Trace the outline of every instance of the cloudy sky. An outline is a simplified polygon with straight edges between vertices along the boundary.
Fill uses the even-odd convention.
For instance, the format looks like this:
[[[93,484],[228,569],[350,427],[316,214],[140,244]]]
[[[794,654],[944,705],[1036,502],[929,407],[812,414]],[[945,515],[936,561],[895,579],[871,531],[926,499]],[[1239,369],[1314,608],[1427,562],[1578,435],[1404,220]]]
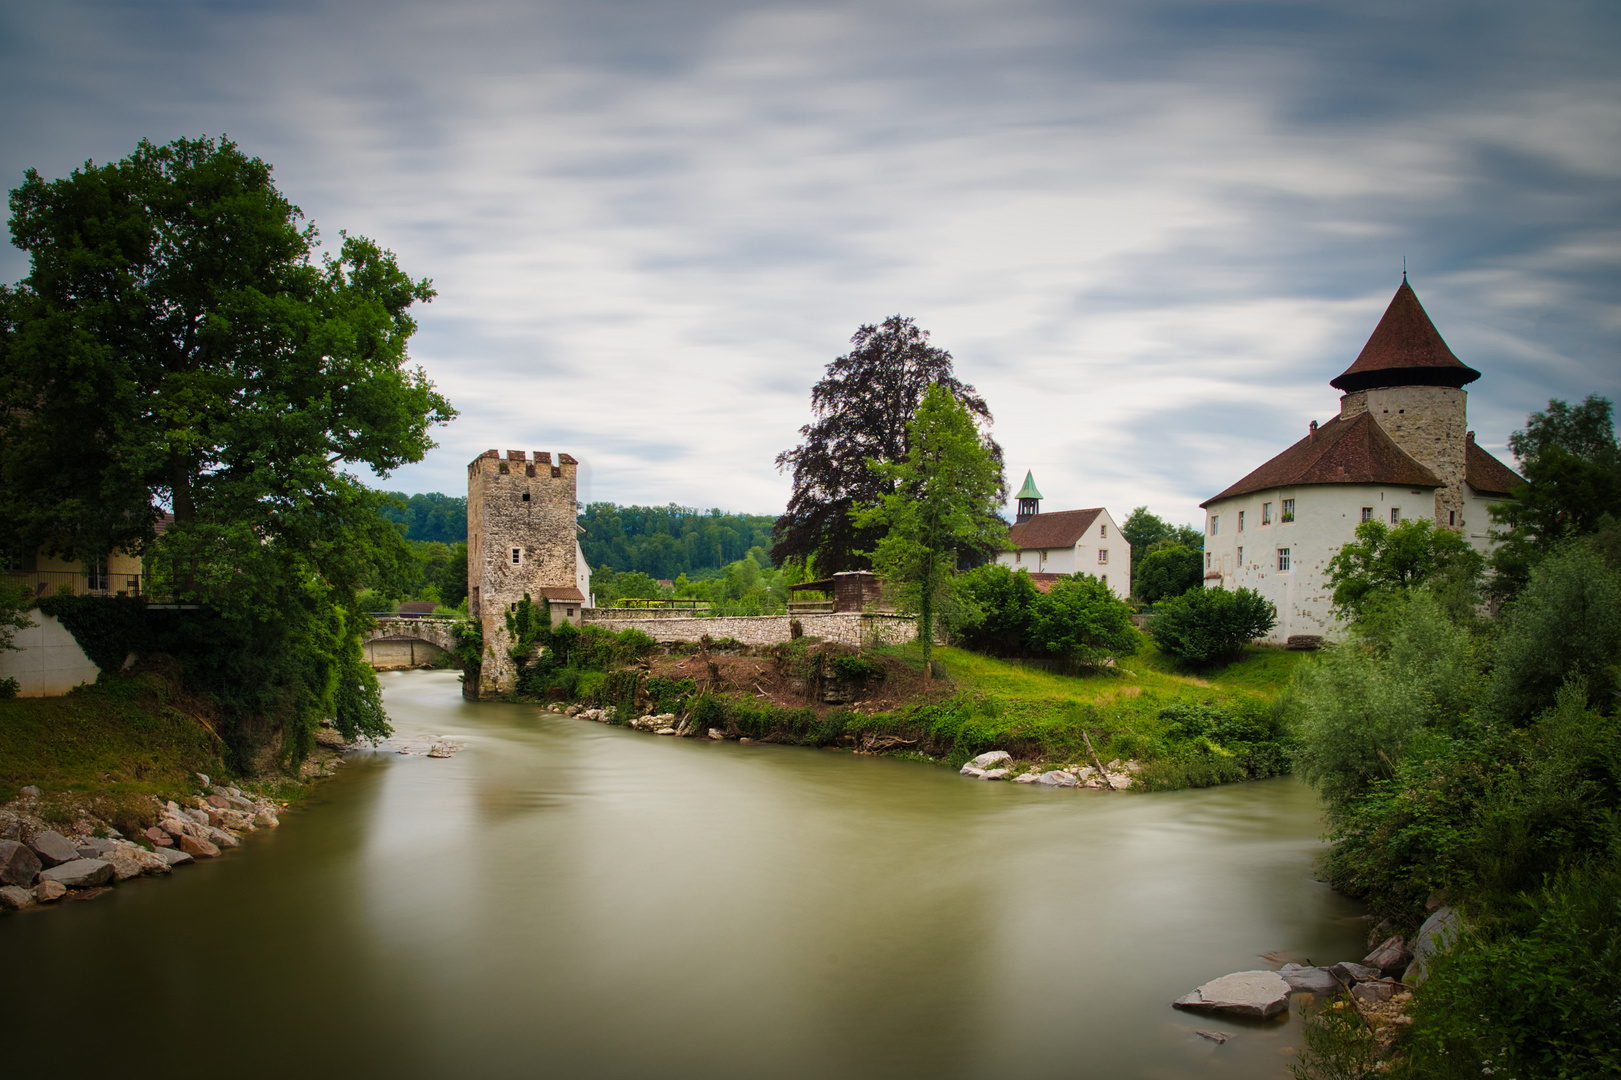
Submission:
[[[1353,360],[1408,266],[1414,286],[1455,353],[1485,374],[1471,389],[1471,424],[1491,449],[1551,397],[1621,396],[1621,6],[1609,0],[1257,2],[972,0],[756,3],[697,0],[440,1],[0,0],[0,177],[12,188],[30,166],[48,177],[129,154],[137,140],[225,133],[275,166],[278,185],[334,240],[340,228],[375,237],[439,289],[412,351],[462,413],[427,459],[383,483],[407,491],[465,492],[465,462],[487,447],[568,450],[588,465],[583,498],[777,513],[789,487],[772,463],[808,419],[808,389],[861,323],[910,314],[989,400],[1014,485],[1032,468],[1051,510],[1105,504],[1118,516],[1143,503],[1175,521],[1337,409],[1329,380]],[[22,254],[4,249],[0,277],[24,276]]]

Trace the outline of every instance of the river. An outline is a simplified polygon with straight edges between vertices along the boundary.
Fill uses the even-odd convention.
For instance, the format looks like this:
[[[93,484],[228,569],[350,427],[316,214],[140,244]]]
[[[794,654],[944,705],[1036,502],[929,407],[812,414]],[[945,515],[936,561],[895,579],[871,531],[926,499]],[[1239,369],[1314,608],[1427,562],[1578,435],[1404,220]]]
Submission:
[[[1320,826],[1312,793],[1291,778],[1150,797],[968,781],[943,768],[808,749],[662,738],[543,713],[533,706],[463,703],[454,672],[382,675],[399,746],[448,735],[466,748],[449,760],[363,750],[311,798],[229,856],[158,880],[134,880],[93,902],[0,920],[9,1062],[20,1076],[41,1072],[224,1077],[1146,1077],[1283,1077],[1300,1034],[1300,1018],[1250,1024],[1173,1011],[1168,1002],[1208,979],[1266,965],[1258,955],[1282,949],[1326,963],[1365,953],[1357,908],[1310,877]],[[1221,1046],[1192,1034],[1199,1027],[1232,1033]]]

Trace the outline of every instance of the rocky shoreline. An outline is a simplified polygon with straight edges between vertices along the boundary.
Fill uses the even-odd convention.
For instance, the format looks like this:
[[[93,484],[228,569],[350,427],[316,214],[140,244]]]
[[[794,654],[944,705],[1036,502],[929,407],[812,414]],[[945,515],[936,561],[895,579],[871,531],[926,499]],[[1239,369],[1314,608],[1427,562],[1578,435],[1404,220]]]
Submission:
[[[157,806],[157,824],[128,837],[110,824],[81,816],[65,835],[40,817],[42,791],[33,785],[22,789],[21,797],[0,811],[0,909],[16,911],[66,900],[93,900],[118,883],[145,876],[160,876],[201,859],[218,858],[223,851],[240,846],[246,833],[279,826],[279,805],[269,798],[250,798],[236,786],[212,783],[208,776],[199,773],[199,792],[179,802],[169,800]]]

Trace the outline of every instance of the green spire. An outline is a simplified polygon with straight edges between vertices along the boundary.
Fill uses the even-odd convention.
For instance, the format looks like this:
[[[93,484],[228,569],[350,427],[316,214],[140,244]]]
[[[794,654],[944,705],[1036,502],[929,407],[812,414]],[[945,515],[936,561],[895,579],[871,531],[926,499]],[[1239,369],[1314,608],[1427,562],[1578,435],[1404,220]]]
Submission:
[[[1015,497],[1019,499],[1039,499],[1043,498],[1036,488],[1033,479],[1033,472],[1027,470],[1027,475],[1022,487]]]

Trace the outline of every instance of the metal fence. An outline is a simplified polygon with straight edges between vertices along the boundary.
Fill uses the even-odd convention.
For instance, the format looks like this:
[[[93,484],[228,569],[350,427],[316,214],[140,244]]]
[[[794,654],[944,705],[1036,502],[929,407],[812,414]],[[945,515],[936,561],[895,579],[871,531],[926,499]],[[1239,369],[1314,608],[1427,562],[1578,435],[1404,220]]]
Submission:
[[[67,571],[0,571],[0,578],[13,586],[22,585],[27,596],[34,598],[57,595],[147,596],[147,575],[108,574]]]

